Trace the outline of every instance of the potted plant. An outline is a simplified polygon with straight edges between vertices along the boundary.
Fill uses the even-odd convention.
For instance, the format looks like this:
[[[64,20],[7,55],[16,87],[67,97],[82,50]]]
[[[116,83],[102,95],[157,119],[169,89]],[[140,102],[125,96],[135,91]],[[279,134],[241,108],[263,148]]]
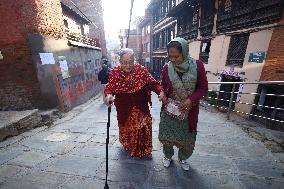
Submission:
[[[214,98],[217,98],[217,95],[215,91],[209,91],[207,94],[207,100],[210,105],[215,105],[217,100]],[[211,98],[208,98],[209,97]]]

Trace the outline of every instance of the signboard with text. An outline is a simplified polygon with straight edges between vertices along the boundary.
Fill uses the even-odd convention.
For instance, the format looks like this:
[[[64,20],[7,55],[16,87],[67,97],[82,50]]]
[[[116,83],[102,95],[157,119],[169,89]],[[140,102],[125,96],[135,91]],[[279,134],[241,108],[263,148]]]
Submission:
[[[265,58],[265,52],[253,52],[249,54],[249,58],[248,62],[255,63],[263,63],[263,62]]]

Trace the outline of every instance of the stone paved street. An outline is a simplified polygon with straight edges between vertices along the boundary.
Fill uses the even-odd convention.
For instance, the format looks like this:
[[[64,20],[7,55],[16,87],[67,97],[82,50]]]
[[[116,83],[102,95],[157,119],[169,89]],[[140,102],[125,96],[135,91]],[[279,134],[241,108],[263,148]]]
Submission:
[[[181,169],[177,161],[177,157],[175,154],[173,163],[167,170],[163,167],[161,161],[163,156],[161,146],[157,138],[160,106],[156,96],[153,96],[153,106],[151,110],[153,117],[153,160],[143,160],[132,158],[122,149],[118,140],[118,132],[115,109],[112,107],[111,120],[109,153],[109,184],[111,189],[193,189],[279,189],[284,187],[284,169],[282,156],[271,153],[264,144],[250,137],[234,121],[227,121],[224,114],[201,108],[196,146],[196,150],[189,160],[191,168],[187,173]],[[53,189],[57,188],[72,189],[100,189],[104,188],[105,168],[105,145],[107,114],[107,109],[102,103],[102,98],[93,99],[85,104],[75,108],[63,118],[56,121],[52,127],[40,127],[8,139],[0,143],[0,189]]]

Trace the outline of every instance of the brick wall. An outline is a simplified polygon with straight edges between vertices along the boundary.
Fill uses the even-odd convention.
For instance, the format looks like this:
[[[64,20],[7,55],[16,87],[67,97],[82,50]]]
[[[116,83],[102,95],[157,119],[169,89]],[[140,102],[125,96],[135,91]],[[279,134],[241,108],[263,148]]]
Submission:
[[[141,56],[141,36],[139,36],[136,29],[132,29],[134,30],[130,30],[128,41],[128,48],[133,49],[135,57],[135,59],[138,61],[140,61],[141,57],[140,54]],[[124,41],[123,47],[126,47],[128,31],[126,28],[123,34],[122,32],[122,36],[124,39],[123,43]]]
[[[0,61],[0,110],[17,110],[37,108],[41,107],[41,97],[39,84],[37,78],[36,69],[31,60],[30,52],[27,40],[28,33],[39,33],[53,36],[57,38],[63,37],[63,22],[59,0],[19,0],[15,1],[5,0],[0,0],[0,23],[1,27],[0,34],[0,48],[4,59]]]
[[[277,81],[275,80],[283,81],[284,79],[284,26],[283,28],[284,22],[284,12],[280,21],[281,27],[278,27],[273,30],[273,32],[269,46],[266,59],[265,64],[263,68],[260,80]]]
[[[133,49],[135,57],[137,61],[141,59],[142,58],[138,55],[140,55],[140,51],[141,51],[139,47],[140,47],[140,46],[137,40],[137,36],[136,35],[133,35],[129,36],[128,44],[128,48],[129,48]]]

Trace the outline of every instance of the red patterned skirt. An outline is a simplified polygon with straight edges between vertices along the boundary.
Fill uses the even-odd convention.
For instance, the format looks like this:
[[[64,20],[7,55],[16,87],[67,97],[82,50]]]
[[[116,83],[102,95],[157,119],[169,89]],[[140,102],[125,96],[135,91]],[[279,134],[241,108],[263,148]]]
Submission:
[[[133,107],[123,127],[119,125],[119,141],[128,152],[131,156],[142,158],[149,157],[151,156],[152,148],[152,120],[150,115],[143,112],[137,108]]]

